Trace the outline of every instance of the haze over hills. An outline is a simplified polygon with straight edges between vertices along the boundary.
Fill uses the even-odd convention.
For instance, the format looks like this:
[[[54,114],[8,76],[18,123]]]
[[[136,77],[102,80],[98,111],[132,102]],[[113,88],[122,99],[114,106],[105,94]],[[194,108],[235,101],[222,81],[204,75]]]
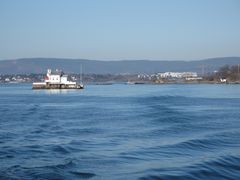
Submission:
[[[201,60],[191,61],[162,61],[140,60],[106,61],[91,60],[81,59],[72,59],[50,58],[29,58],[13,60],[0,60],[0,74],[14,74],[45,73],[48,68],[55,69],[61,69],[68,73],[79,73],[81,64],[83,65],[83,72],[89,74],[120,74],[127,73],[131,74],[142,73],[151,73],[171,71],[176,71],[180,72],[187,71],[192,71],[200,73],[205,72],[211,72],[218,69],[220,67],[227,64],[229,65],[240,64],[240,57],[223,57],[219,58],[214,58]]]

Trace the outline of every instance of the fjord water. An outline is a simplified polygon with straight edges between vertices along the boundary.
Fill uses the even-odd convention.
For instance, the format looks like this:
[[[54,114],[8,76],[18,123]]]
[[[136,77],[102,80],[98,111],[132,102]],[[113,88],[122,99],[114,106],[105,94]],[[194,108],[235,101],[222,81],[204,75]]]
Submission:
[[[89,85],[83,90],[31,90],[31,84],[0,84],[0,179],[79,179],[83,178],[102,179],[153,179],[157,178],[164,179],[240,179],[240,85],[234,85],[111,85]]]

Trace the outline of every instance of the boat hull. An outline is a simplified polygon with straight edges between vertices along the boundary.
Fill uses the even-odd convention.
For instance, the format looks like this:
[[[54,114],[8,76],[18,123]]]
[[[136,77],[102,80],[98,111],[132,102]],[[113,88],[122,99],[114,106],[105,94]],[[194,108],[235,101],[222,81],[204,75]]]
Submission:
[[[37,83],[33,83],[32,88],[33,89],[84,89],[84,86],[79,84],[73,84],[75,85],[69,84],[71,85],[65,84],[53,84]]]

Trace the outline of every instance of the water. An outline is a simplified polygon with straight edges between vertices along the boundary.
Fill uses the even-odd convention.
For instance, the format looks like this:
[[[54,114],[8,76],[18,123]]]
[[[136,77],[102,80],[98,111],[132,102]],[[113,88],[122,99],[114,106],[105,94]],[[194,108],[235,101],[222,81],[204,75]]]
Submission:
[[[87,178],[98,179],[185,179],[240,179],[240,85],[235,85],[95,85],[89,85],[83,90],[68,90],[64,91],[54,90],[31,90],[31,84],[0,84],[0,179],[83,179]]]

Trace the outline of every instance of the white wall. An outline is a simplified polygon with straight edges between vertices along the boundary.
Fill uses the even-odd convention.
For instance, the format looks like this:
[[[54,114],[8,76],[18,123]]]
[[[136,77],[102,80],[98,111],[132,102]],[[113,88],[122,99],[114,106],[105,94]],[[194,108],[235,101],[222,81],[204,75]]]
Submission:
[[[56,83],[60,83],[60,75],[49,75],[49,79],[45,81],[47,82]]]

